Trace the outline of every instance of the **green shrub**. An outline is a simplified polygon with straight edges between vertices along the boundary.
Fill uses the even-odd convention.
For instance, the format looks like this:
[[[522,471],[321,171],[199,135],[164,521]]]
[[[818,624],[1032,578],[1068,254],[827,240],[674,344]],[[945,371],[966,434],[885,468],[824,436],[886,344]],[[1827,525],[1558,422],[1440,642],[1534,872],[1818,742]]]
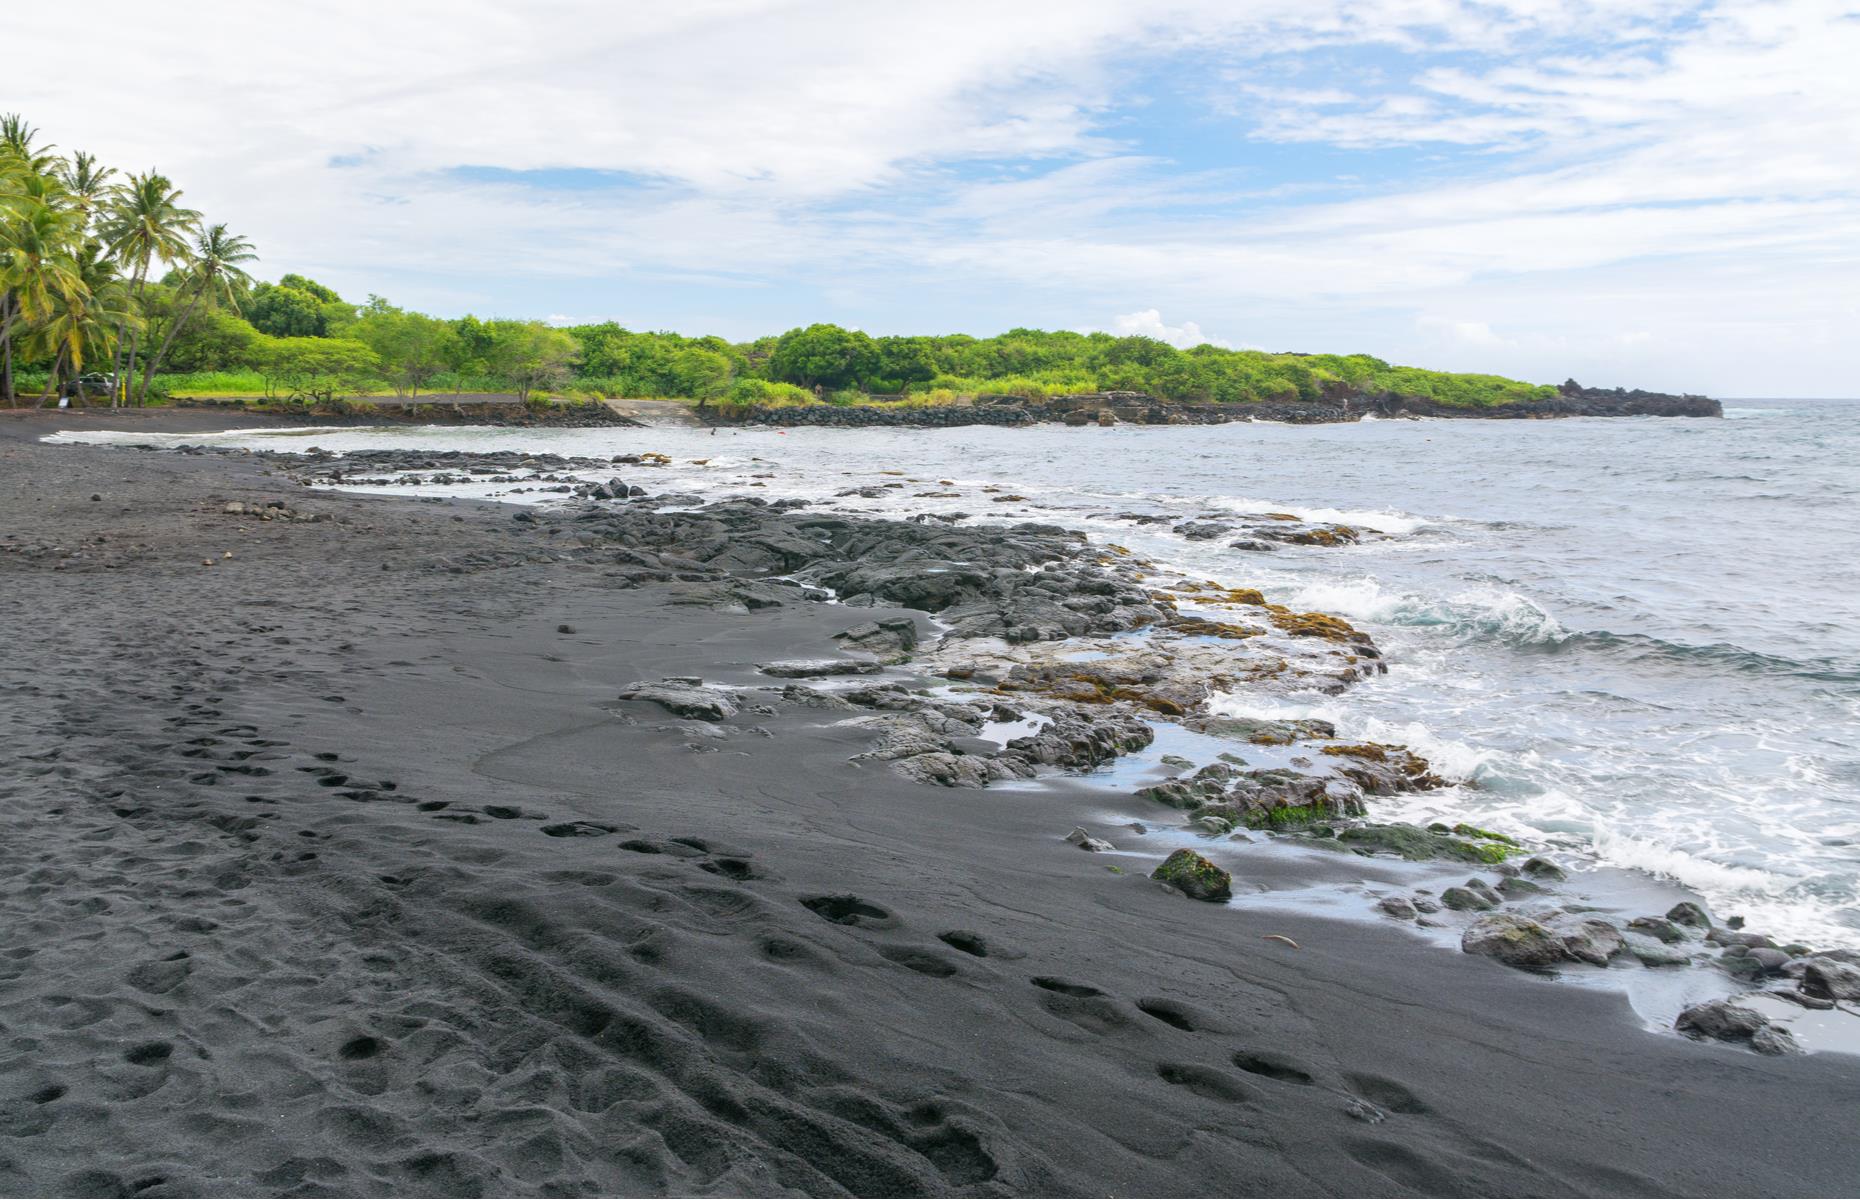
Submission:
[[[811,404],[817,402],[812,393],[794,385],[774,382],[756,378],[740,378],[732,386],[723,399],[729,404],[747,406],[776,407]]]

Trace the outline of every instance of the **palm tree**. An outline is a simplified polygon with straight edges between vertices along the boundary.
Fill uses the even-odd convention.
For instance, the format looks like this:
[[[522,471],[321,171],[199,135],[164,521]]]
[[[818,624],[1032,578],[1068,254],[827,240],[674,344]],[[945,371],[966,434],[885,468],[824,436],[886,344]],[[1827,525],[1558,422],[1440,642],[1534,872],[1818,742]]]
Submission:
[[[0,283],[8,302],[4,314],[0,314],[0,355],[4,355],[4,389],[10,399],[12,392],[11,362],[16,335],[22,330],[29,330],[49,320],[56,302],[71,302],[87,290],[73,253],[75,219],[71,213],[44,203],[22,209],[14,218],[0,223]]]
[[[47,201],[48,190],[56,187],[56,181],[48,177],[54,161],[47,148],[41,149],[34,145],[38,133],[17,113],[0,115],[0,224],[8,225],[27,218]],[[13,394],[12,362],[15,336],[25,323],[10,281],[19,272],[33,269],[30,263],[22,263],[10,243],[17,237],[31,243],[38,237],[33,230],[16,231],[0,229],[0,397],[10,401]]]
[[[0,157],[8,157],[24,164],[31,170],[38,173],[49,173],[54,161],[51,146],[35,147],[38,130],[27,124],[19,113],[0,114]]]
[[[130,176],[127,185],[115,195],[104,230],[109,252],[124,264],[133,266],[130,285],[131,305],[140,305],[151,263],[157,259],[170,263],[185,261],[188,252],[187,235],[197,228],[201,214],[180,205],[181,192],[164,176],[154,171]],[[123,329],[118,330],[118,394],[126,397],[135,369],[139,328],[128,324],[126,353],[122,341]]]
[[[91,220],[115,196],[116,186],[109,181],[116,173],[114,168],[100,168],[94,156],[78,150],[58,172],[58,178],[69,201],[82,216],[85,232],[89,231]]]
[[[144,371],[137,399],[138,406],[144,402],[149,381],[157,372],[170,346],[204,299],[210,296],[231,303],[251,285],[251,278],[241,264],[256,261],[257,256],[248,240],[229,232],[224,223],[210,225],[198,235],[191,255],[192,265],[188,281],[192,287],[192,295],[185,310],[170,325],[161,344]]]
[[[74,263],[81,287],[53,298],[49,314],[33,335],[36,349],[53,357],[53,366],[41,399],[41,404],[54,393],[63,369],[78,381],[78,402],[83,403],[82,374],[87,354],[99,355],[111,346],[112,332],[126,318],[127,296],[113,264],[94,242],[81,250]]]

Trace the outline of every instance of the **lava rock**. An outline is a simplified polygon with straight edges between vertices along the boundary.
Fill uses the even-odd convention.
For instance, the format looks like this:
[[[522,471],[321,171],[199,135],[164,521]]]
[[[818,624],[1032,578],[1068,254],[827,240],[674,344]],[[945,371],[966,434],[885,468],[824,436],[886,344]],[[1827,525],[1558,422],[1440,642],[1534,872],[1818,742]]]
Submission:
[[[1444,889],[1440,894],[1441,901],[1447,908],[1459,911],[1486,911],[1496,907],[1496,903],[1480,892],[1467,887],[1454,886]]]
[[[1684,934],[1679,926],[1667,918],[1649,916],[1635,917],[1627,923],[1629,929],[1668,944],[1678,943],[1684,939]]]
[[[1152,873],[1151,878],[1170,885],[1194,899],[1218,903],[1226,902],[1232,897],[1231,875],[1194,851],[1187,849],[1180,849],[1173,853]]]
[[[637,682],[620,692],[620,699],[655,703],[678,716],[705,721],[721,721],[736,714],[737,708],[725,692],[682,679],[657,682]]]
[[[1478,918],[1464,933],[1462,939],[1463,952],[1491,957],[1510,966],[1522,968],[1541,968],[1568,960],[1562,939],[1538,922],[1516,914],[1489,913]]]
[[[1647,968],[1685,965],[1691,961],[1689,955],[1656,938],[1633,932],[1623,934],[1626,951]]]
[[[1808,960],[1802,973],[1801,988],[1806,995],[1834,1001],[1860,1001],[1860,969],[1824,956],[1817,956]]]
[[[1559,882],[1567,880],[1567,873],[1554,861],[1542,856],[1531,856],[1520,865],[1523,873],[1534,878]]]
[[[1760,1053],[1771,1054],[1794,1053],[1797,1049],[1791,1036],[1757,1012],[1727,1000],[1713,1000],[1689,1007],[1680,1013],[1674,1025],[1677,1031],[1696,1040],[1713,1040],[1743,1044]]]
[[[1610,959],[1626,950],[1625,941],[1620,931],[1607,921],[1575,914],[1560,914],[1544,922],[1545,927],[1561,940],[1566,954],[1571,958],[1598,966],[1606,966]]]
[[[869,660],[841,659],[814,659],[810,660],[787,660],[762,664],[758,668],[762,673],[779,678],[820,678],[836,676],[875,674],[881,670],[880,664]]]

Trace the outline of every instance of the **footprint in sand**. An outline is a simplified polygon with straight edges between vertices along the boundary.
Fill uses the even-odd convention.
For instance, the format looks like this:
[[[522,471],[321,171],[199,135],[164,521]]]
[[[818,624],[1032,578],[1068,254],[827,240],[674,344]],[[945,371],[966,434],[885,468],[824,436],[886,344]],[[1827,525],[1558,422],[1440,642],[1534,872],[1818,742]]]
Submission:
[[[1034,977],[1030,982],[1044,992],[1039,1001],[1046,1011],[1089,1032],[1102,1035],[1126,1029],[1131,1025],[1130,1018],[1116,1001],[1102,990],[1088,984],[1056,977]]]
[[[1283,1082],[1308,1086],[1314,1083],[1313,1076],[1305,1064],[1294,1058],[1272,1051],[1257,1051],[1239,1050],[1232,1055],[1234,1065],[1250,1073]]]
[[[1228,1103],[1250,1103],[1259,1098],[1257,1093],[1238,1079],[1216,1069],[1197,1064],[1165,1062],[1157,1064],[1157,1075],[1169,1084],[1182,1087],[1196,1095]]]
[[[1158,997],[1141,997],[1136,1002],[1136,1008],[1158,1021],[1186,1032],[1219,1032],[1216,1022],[1199,1008],[1177,1001]]]
[[[1432,1109],[1406,1086],[1394,1080],[1372,1074],[1358,1073],[1345,1073],[1344,1078],[1362,1098],[1389,1112],[1414,1115],[1430,1114]]]
[[[823,919],[835,924],[871,928],[887,928],[896,926],[899,922],[895,915],[882,907],[852,895],[828,895],[802,898],[800,902]]]
[[[916,972],[934,978],[946,978],[957,974],[959,969],[946,955],[925,948],[880,946],[878,950],[881,956],[892,962]]]

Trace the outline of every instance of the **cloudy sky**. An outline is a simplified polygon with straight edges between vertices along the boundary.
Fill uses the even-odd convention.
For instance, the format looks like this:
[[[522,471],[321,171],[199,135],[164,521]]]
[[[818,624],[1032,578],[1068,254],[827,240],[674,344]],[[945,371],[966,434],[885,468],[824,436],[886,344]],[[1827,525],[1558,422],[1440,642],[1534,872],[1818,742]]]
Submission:
[[[744,338],[822,319],[880,332],[997,332],[1017,325],[1143,332],[1178,342],[1373,354],[1418,365],[1736,395],[1860,395],[1852,369],[1860,321],[1860,0],[1701,3],[1408,0],[940,0],[936,5],[824,0],[693,0],[656,4],[194,0],[177,8],[90,0],[73,60],[74,13],[41,3],[8,14],[10,61],[45,64],[0,80],[0,110],[21,110],[59,147],[90,149],[121,168],[162,168],[200,209],[258,242],[266,275],[303,271],[358,299],[372,292],[429,312],[599,320]]]

